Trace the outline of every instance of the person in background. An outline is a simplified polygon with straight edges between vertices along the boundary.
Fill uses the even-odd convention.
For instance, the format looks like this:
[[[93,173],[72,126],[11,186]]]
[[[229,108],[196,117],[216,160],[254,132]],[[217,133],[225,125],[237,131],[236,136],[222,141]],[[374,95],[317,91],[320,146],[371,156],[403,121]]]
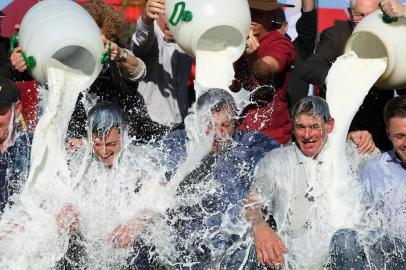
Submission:
[[[159,137],[173,129],[182,127],[184,119],[188,111],[189,101],[188,85],[187,85],[192,63],[192,58],[185,53],[175,42],[172,34],[169,29],[167,19],[164,12],[165,0],[148,0],[145,5],[142,15],[137,21],[135,31],[132,37],[132,42],[131,47],[133,52],[141,58],[145,63],[148,71],[146,76],[139,83],[138,91],[144,99],[148,115],[152,122],[150,126],[146,127],[151,137]]]
[[[302,67],[301,71],[301,75],[304,81],[314,85],[320,87],[321,91],[321,96],[325,98],[326,86],[326,78],[331,66],[336,60],[340,56],[344,53],[344,47],[347,40],[350,36],[354,28],[364,17],[378,9],[378,0],[351,0],[349,10],[350,16],[350,20],[344,21],[339,21],[333,26],[324,30],[321,34],[319,43],[314,54],[308,58]],[[384,124],[381,113],[385,104],[393,95],[393,91],[383,90],[373,87],[369,92],[351,124],[350,130],[367,130],[372,134],[374,141],[380,150],[388,150],[390,147],[390,143],[384,131],[385,124]]]
[[[315,48],[317,32],[317,10],[315,7],[314,0],[302,0],[301,16],[296,23],[296,29],[298,36],[294,39],[293,43],[296,53],[296,57],[292,65],[291,75],[288,82],[288,92],[289,110],[296,104],[296,102],[309,94],[309,84],[302,79],[300,71],[306,59],[313,54]]]
[[[21,191],[28,176],[30,161],[30,155],[32,135],[25,131],[23,127],[19,123],[22,106],[19,95],[19,90],[15,83],[1,76],[0,77],[0,218],[4,210],[12,195]]]
[[[288,26],[281,6],[292,6],[278,3],[276,1],[250,0],[249,4],[252,18],[251,29],[247,42],[247,48],[243,56],[235,64],[236,75],[231,88],[232,91],[238,91],[243,88],[251,92],[251,97],[252,104],[246,106],[241,114],[242,118],[237,128],[239,130],[256,130],[272,138],[281,144],[287,144],[290,140],[291,124],[288,110],[287,87],[290,69],[291,65],[296,57],[295,49],[290,39],[286,34]]]
[[[10,43],[10,39],[6,37],[1,36],[1,27],[3,19],[6,17],[5,13],[2,11],[0,11],[0,76],[2,76],[9,79],[12,79],[13,70],[9,57],[10,53],[9,51]]]

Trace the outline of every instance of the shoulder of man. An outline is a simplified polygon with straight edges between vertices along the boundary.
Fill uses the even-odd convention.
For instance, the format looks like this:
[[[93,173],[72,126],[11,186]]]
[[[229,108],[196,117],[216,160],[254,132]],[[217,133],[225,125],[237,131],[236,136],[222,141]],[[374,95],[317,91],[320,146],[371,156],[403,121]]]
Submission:
[[[236,131],[233,136],[235,141],[242,145],[249,147],[252,146],[262,146],[266,148],[265,150],[268,151],[281,146],[273,139],[272,138],[257,131]]]
[[[338,21],[332,26],[322,31],[321,35],[326,35],[333,36],[338,39],[338,38],[346,40],[351,34],[353,30],[353,28],[350,21],[346,20],[344,21]]]

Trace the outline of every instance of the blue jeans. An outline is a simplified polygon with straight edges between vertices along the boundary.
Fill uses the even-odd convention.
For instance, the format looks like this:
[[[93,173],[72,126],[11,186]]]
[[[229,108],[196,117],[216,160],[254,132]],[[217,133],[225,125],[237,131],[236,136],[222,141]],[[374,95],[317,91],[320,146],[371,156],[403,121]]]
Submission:
[[[387,236],[382,236],[373,244],[361,246],[358,233],[354,230],[350,229],[339,229],[333,236],[330,245],[330,257],[325,269],[333,270],[332,269],[346,270],[355,269],[353,270],[374,269],[382,269],[391,270],[406,269],[406,245],[400,240],[396,238],[391,238]]]

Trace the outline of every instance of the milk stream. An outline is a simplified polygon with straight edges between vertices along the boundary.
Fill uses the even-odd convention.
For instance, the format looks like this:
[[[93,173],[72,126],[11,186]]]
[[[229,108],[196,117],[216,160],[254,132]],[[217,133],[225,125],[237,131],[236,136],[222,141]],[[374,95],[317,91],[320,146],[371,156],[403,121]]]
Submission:
[[[326,99],[329,105],[331,115],[335,120],[335,126],[333,131],[330,135],[326,154],[331,161],[332,167],[332,176],[330,184],[329,196],[333,214],[331,222],[336,227],[341,227],[354,224],[359,216],[358,202],[359,196],[356,196],[357,192],[358,182],[355,175],[349,170],[350,166],[347,162],[345,155],[345,146],[347,134],[352,120],[369,91],[385,70],[387,65],[387,58],[367,59],[358,58],[354,51],[340,57],[333,65],[329,72],[327,79],[327,94]],[[347,194],[349,190],[354,194]]]

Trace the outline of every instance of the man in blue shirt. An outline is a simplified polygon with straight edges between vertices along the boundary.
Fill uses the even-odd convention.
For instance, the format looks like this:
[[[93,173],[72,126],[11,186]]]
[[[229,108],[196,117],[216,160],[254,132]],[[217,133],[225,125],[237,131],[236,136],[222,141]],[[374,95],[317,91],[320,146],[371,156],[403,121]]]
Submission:
[[[225,251],[238,242],[242,233],[237,230],[244,198],[251,185],[255,165],[266,152],[279,146],[274,140],[258,132],[235,130],[237,114],[234,98],[226,91],[222,89],[209,89],[207,93],[201,94],[196,103],[196,112],[185,119],[187,130],[178,130],[171,133],[163,139],[163,150],[164,158],[171,184],[175,181],[179,181],[176,191],[176,206],[168,211],[170,224],[177,230],[176,248],[178,252],[175,263],[185,267],[189,265],[193,265],[192,269],[218,269],[220,261],[224,262],[226,256]],[[191,123],[197,124],[193,129]]]
[[[365,163],[360,174],[366,197],[375,220],[367,219],[367,227],[373,229],[367,231],[366,244],[360,244],[361,234],[352,231],[344,230],[337,234],[333,240],[332,252],[339,256],[331,262],[336,266],[340,265],[340,269],[363,269],[368,266],[374,269],[406,269],[406,232],[405,228],[406,220],[406,102],[406,96],[399,96],[388,101],[384,109],[384,119],[388,136],[393,145],[393,149],[384,153]]]
[[[10,198],[14,193],[19,192],[28,175],[31,141],[32,136],[26,132],[18,124],[21,111],[21,103],[19,95],[19,89],[15,83],[5,78],[0,76],[0,216],[1,216]]]

